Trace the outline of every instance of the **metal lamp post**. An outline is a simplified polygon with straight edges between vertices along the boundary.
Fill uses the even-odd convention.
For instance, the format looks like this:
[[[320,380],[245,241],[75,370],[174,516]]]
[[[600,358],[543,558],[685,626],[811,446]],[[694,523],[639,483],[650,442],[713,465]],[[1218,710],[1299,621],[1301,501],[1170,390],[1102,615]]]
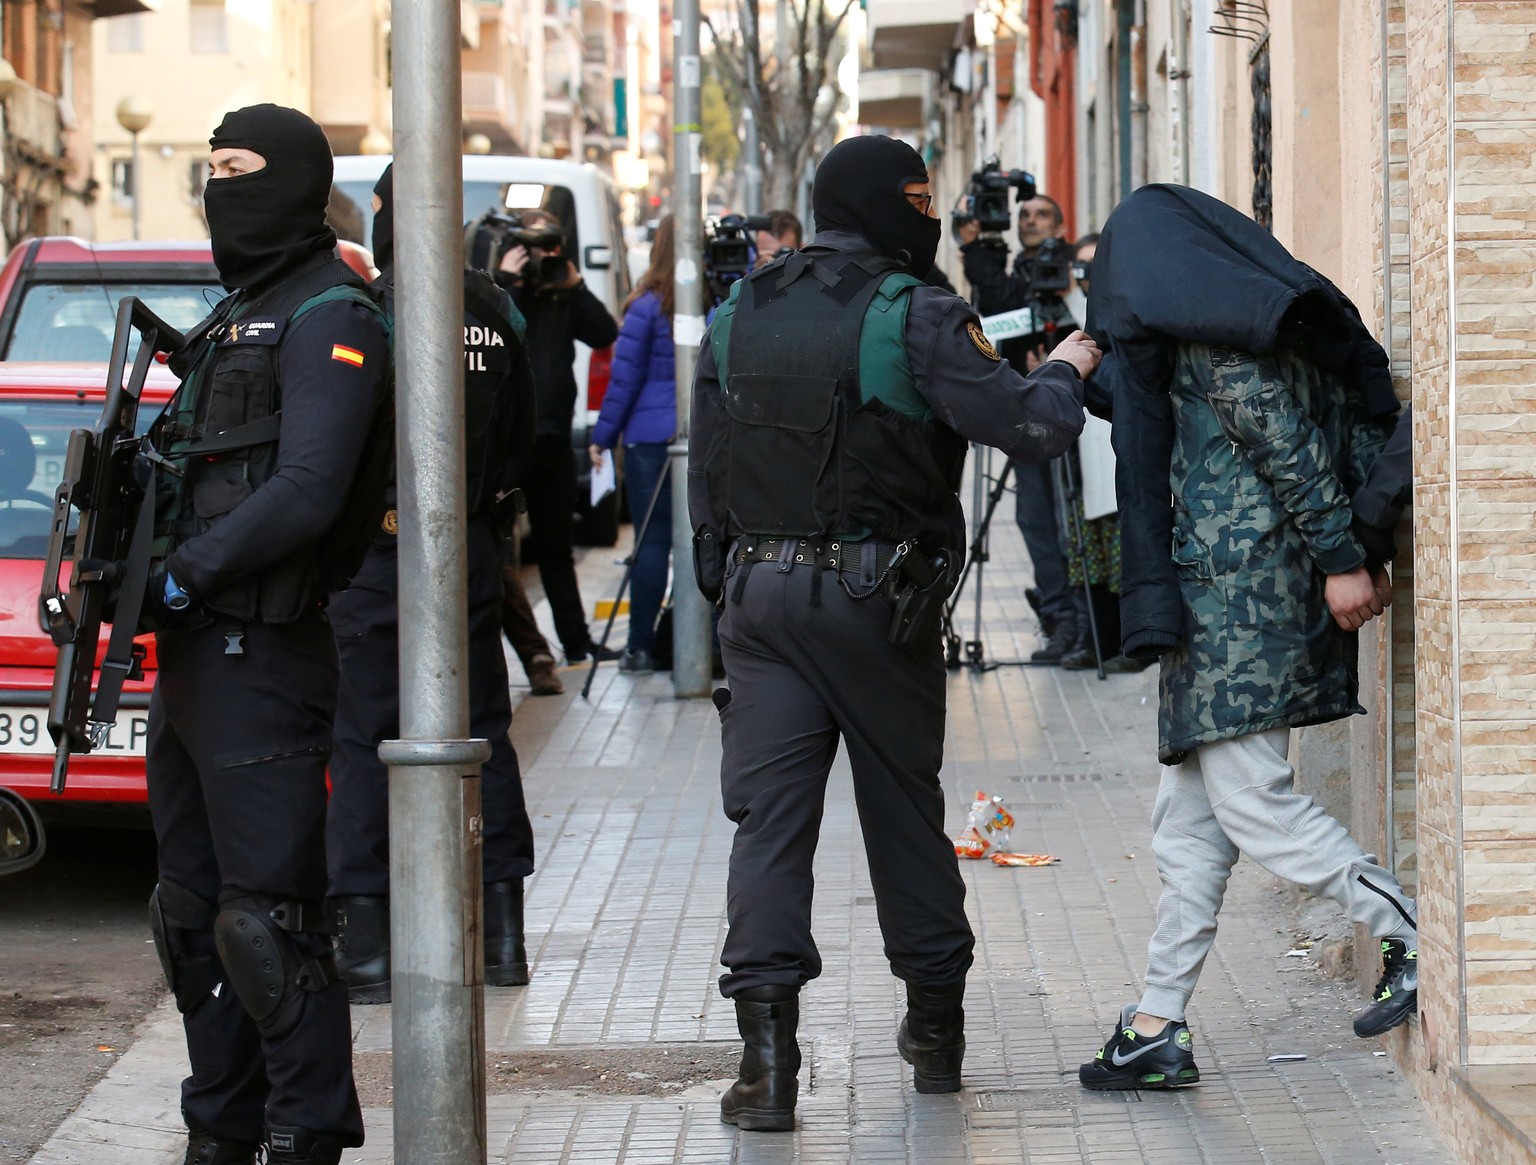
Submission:
[[[130,167],[131,195],[131,223],[132,239],[136,241],[140,238],[140,182],[139,135],[152,122],[153,108],[146,99],[129,95],[120,101],[115,110],[117,122],[131,135],[131,163]]]

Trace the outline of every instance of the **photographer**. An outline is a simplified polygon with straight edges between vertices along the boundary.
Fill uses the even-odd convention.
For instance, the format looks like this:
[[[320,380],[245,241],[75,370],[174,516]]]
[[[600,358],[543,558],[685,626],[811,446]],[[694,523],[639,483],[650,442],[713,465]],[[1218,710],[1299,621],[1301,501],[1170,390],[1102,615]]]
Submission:
[[[570,430],[578,391],[573,370],[576,340],[598,350],[612,344],[619,333],[617,324],[594,293],[585,286],[574,263],[563,254],[564,237],[559,219],[549,211],[529,210],[520,215],[520,228],[507,236],[513,244],[496,264],[495,280],[508,291],[527,321],[527,349],[533,372],[536,397],[536,441],[521,485],[526,498],[534,552],[567,662],[581,662],[597,650],[587,625],[575,570],[573,551],[577,480]],[[617,653],[603,647],[598,658],[617,659]]]
[[[957,211],[954,226],[976,311],[984,317],[1031,306],[1054,325],[1055,334],[1064,336],[1075,326],[1061,297],[1065,287],[1063,264],[1069,258],[1060,239],[1064,218],[1059,205],[1049,196],[1033,192],[1033,181],[1018,171],[1003,174],[991,167],[972,180],[987,175],[991,187],[1012,185],[1022,197],[1018,205],[1017,233],[1021,246],[1010,273],[1007,266],[1007,246],[1000,234],[987,230],[994,222],[979,203],[983,195],[972,193],[973,218]],[[1015,463],[1016,519],[1034,567],[1035,586],[1031,601],[1040,618],[1047,644],[1031,654],[1032,662],[1057,664],[1078,646],[1087,626],[1086,601],[1070,581],[1050,464]],[[1016,371],[1027,372],[1044,357],[1043,345],[1031,338],[1002,342],[998,348]]]

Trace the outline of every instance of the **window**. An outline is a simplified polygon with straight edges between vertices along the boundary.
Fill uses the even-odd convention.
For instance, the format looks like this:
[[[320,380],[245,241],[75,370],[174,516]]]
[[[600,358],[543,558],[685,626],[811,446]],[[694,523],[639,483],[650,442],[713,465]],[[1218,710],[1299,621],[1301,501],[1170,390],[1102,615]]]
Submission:
[[[134,194],[133,165],[131,158],[116,158],[111,160],[111,191],[114,202],[125,205],[131,202]]]
[[[189,45],[191,53],[202,54],[222,54],[229,52],[228,37],[228,23],[224,0],[194,0],[189,6]]]
[[[144,16],[140,13],[114,17],[107,20],[108,35],[107,40],[108,51],[115,53],[139,53],[143,51]]]

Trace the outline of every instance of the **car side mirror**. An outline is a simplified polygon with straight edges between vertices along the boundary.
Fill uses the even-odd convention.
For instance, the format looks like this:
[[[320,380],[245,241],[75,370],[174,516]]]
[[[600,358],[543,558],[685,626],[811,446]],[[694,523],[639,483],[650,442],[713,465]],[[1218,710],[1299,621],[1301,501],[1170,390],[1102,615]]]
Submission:
[[[612,249],[606,246],[598,245],[592,245],[584,249],[585,266],[591,269],[600,269],[605,270],[611,267],[613,259]]]
[[[43,826],[36,812],[28,802],[12,790],[0,786],[0,876],[20,872],[39,862],[45,853],[45,836]]]

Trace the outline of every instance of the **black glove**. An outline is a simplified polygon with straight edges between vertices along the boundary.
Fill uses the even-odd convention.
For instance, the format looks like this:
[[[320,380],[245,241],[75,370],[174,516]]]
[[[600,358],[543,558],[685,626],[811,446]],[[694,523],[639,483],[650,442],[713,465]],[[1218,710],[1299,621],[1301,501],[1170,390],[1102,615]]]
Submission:
[[[184,626],[195,620],[198,613],[198,606],[190,594],[176,587],[174,597],[167,597],[167,583],[170,578],[168,570],[163,566],[152,574],[147,582],[140,619],[140,628],[145,631],[156,631],[178,626]]]

